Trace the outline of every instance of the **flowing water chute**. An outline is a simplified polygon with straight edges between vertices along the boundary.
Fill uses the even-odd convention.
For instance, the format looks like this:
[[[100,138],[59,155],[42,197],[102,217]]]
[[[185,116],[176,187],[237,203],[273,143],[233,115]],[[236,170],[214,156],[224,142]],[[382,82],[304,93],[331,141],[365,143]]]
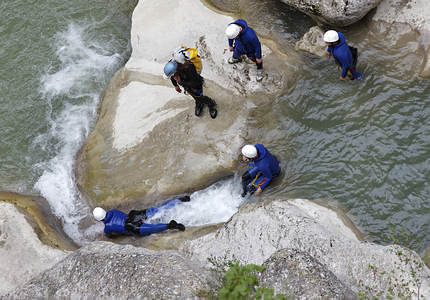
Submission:
[[[178,204],[172,208],[160,211],[148,220],[149,223],[167,223],[171,220],[175,220],[180,223],[182,223],[186,226],[200,226],[225,222],[231,217],[248,198],[241,198],[241,189],[240,178],[236,177],[220,181],[212,185],[205,189],[195,192],[190,195],[191,201]]]
[[[45,197],[54,213],[63,223],[65,232],[77,242],[82,243],[84,239],[78,229],[79,221],[90,214],[90,210],[81,196],[77,188],[74,177],[75,159],[76,154],[88,135],[91,125],[96,118],[96,113],[100,95],[109,74],[118,67],[121,61],[120,55],[116,53],[111,54],[94,40],[86,37],[86,30],[89,25],[80,25],[71,23],[66,30],[57,34],[53,41],[53,46],[58,60],[46,70],[46,74],[41,79],[41,90],[42,100],[48,102],[51,109],[47,112],[46,116],[49,126],[48,131],[35,139],[35,143],[42,147],[50,147],[57,153],[48,161],[40,163],[35,166],[42,170],[42,174],[33,187]]]

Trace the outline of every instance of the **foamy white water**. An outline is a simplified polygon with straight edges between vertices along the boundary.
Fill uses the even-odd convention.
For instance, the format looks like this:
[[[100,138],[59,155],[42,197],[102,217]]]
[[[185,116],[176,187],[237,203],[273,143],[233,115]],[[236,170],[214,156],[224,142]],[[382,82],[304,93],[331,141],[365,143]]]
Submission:
[[[246,199],[241,197],[241,186],[239,177],[221,181],[212,185],[205,189],[194,193],[190,195],[191,201],[187,202],[181,203],[170,209],[161,211],[147,221],[151,223],[168,223],[171,219],[188,226],[198,226],[210,224],[214,224],[227,221],[232,215],[238,211],[239,206],[243,204]]]
[[[41,92],[44,96],[44,100],[49,102],[51,107],[58,101],[65,101],[63,110],[58,116],[46,115],[50,125],[48,132],[37,138],[36,142],[50,140],[57,144],[58,154],[47,162],[37,165],[43,169],[43,173],[34,186],[47,200],[56,216],[62,220],[65,232],[78,243],[83,243],[84,239],[78,229],[78,224],[81,219],[91,213],[78,191],[75,181],[74,175],[75,155],[88,135],[91,124],[96,117],[96,110],[101,90],[97,88],[97,83],[104,82],[109,69],[116,68],[121,58],[119,54],[105,55],[106,51],[94,42],[85,40],[85,26],[70,24],[66,32],[60,32],[55,38],[52,46],[56,48],[56,54],[61,66],[55,70],[47,70],[46,75],[41,78]]]

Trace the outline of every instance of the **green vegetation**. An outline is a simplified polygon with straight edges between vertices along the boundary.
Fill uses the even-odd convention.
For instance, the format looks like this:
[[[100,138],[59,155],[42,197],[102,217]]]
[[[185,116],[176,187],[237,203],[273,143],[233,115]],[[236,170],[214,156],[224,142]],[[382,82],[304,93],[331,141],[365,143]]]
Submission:
[[[212,269],[215,275],[218,285],[214,287],[212,291],[198,290],[195,295],[208,299],[233,300],[262,299],[267,300],[279,299],[277,300],[283,300],[287,299],[285,295],[281,294],[274,295],[274,291],[273,288],[262,287],[259,284],[258,276],[265,270],[264,266],[255,265],[255,264],[242,265],[236,260],[222,260],[214,258],[210,258],[209,260],[214,267]]]

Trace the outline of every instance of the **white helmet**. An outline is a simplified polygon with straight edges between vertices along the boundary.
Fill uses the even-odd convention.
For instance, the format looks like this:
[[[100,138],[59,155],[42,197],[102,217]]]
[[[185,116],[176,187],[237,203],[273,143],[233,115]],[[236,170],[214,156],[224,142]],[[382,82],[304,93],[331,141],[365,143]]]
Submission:
[[[255,158],[257,155],[257,148],[253,145],[245,145],[242,149],[242,153],[245,157],[250,158]]]
[[[94,207],[93,214],[94,218],[98,221],[100,221],[104,219],[106,215],[106,211],[102,208],[100,207],[96,207],[95,209]]]
[[[188,60],[190,59],[189,54],[183,47],[177,47],[173,52],[172,57],[173,55],[173,60],[179,63],[184,64],[186,59]]]
[[[239,25],[235,24],[229,24],[227,27],[225,32],[229,40],[230,39],[235,39],[239,34],[241,30],[241,27]]]
[[[325,42],[331,42],[329,43],[335,42],[339,40],[339,36],[337,32],[333,30],[326,31],[323,38]]]

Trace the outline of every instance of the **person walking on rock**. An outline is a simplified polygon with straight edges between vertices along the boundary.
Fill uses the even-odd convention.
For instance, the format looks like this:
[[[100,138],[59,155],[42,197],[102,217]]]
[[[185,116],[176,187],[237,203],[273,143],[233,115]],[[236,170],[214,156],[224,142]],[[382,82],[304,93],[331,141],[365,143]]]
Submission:
[[[274,178],[278,176],[280,172],[280,167],[276,157],[271,154],[262,144],[258,144],[254,145],[245,145],[242,149],[242,159],[244,162],[248,162],[248,169],[242,176],[242,189],[243,187],[242,197],[246,197],[247,193],[259,195],[270,182]]]
[[[324,34],[323,38],[328,46],[327,51],[327,56],[330,58],[332,55],[337,65],[341,68],[341,74],[339,78],[340,80],[344,80],[350,78],[351,80],[358,79],[362,78],[362,74],[356,71],[357,57],[358,56],[356,48],[348,46],[344,36],[341,32],[337,32],[333,30],[329,30]]]
[[[262,57],[261,44],[255,32],[252,28],[248,26],[246,21],[242,19],[238,19],[228,25],[225,32],[228,38],[229,50],[233,52],[232,58],[231,56],[228,61],[231,64],[242,62],[243,60],[242,56],[246,55],[249,59],[256,63],[257,67],[257,81],[261,81],[263,78],[263,62]]]
[[[188,93],[194,98],[195,102],[195,115],[200,116],[202,112],[205,103],[208,107],[211,118],[215,119],[217,115],[216,102],[209,97],[203,95],[203,84],[204,80],[203,77],[198,74],[195,67],[193,63],[189,61],[185,61],[183,64],[175,61],[169,61],[164,67],[164,76],[166,79],[170,78],[173,85],[178,93],[181,93],[182,91],[179,85],[184,88],[184,93]]]
[[[142,210],[132,210],[127,214],[119,210],[113,209],[106,212],[103,208],[99,207],[94,208],[93,213],[94,218],[98,221],[103,221],[105,226],[104,231],[105,235],[109,236],[118,235],[143,235],[143,236],[164,231],[168,229],[176,229],[180,231],[185,231],[185,225],[178,223],[174,220],[172,220],[167,224],[152,224],[144,223],[147,219],[155,215],[157,212],[171,208],[182,202],[186,202],[190,201],[190,196],[179,197],[179,198],[170,200],[157,206]]]

